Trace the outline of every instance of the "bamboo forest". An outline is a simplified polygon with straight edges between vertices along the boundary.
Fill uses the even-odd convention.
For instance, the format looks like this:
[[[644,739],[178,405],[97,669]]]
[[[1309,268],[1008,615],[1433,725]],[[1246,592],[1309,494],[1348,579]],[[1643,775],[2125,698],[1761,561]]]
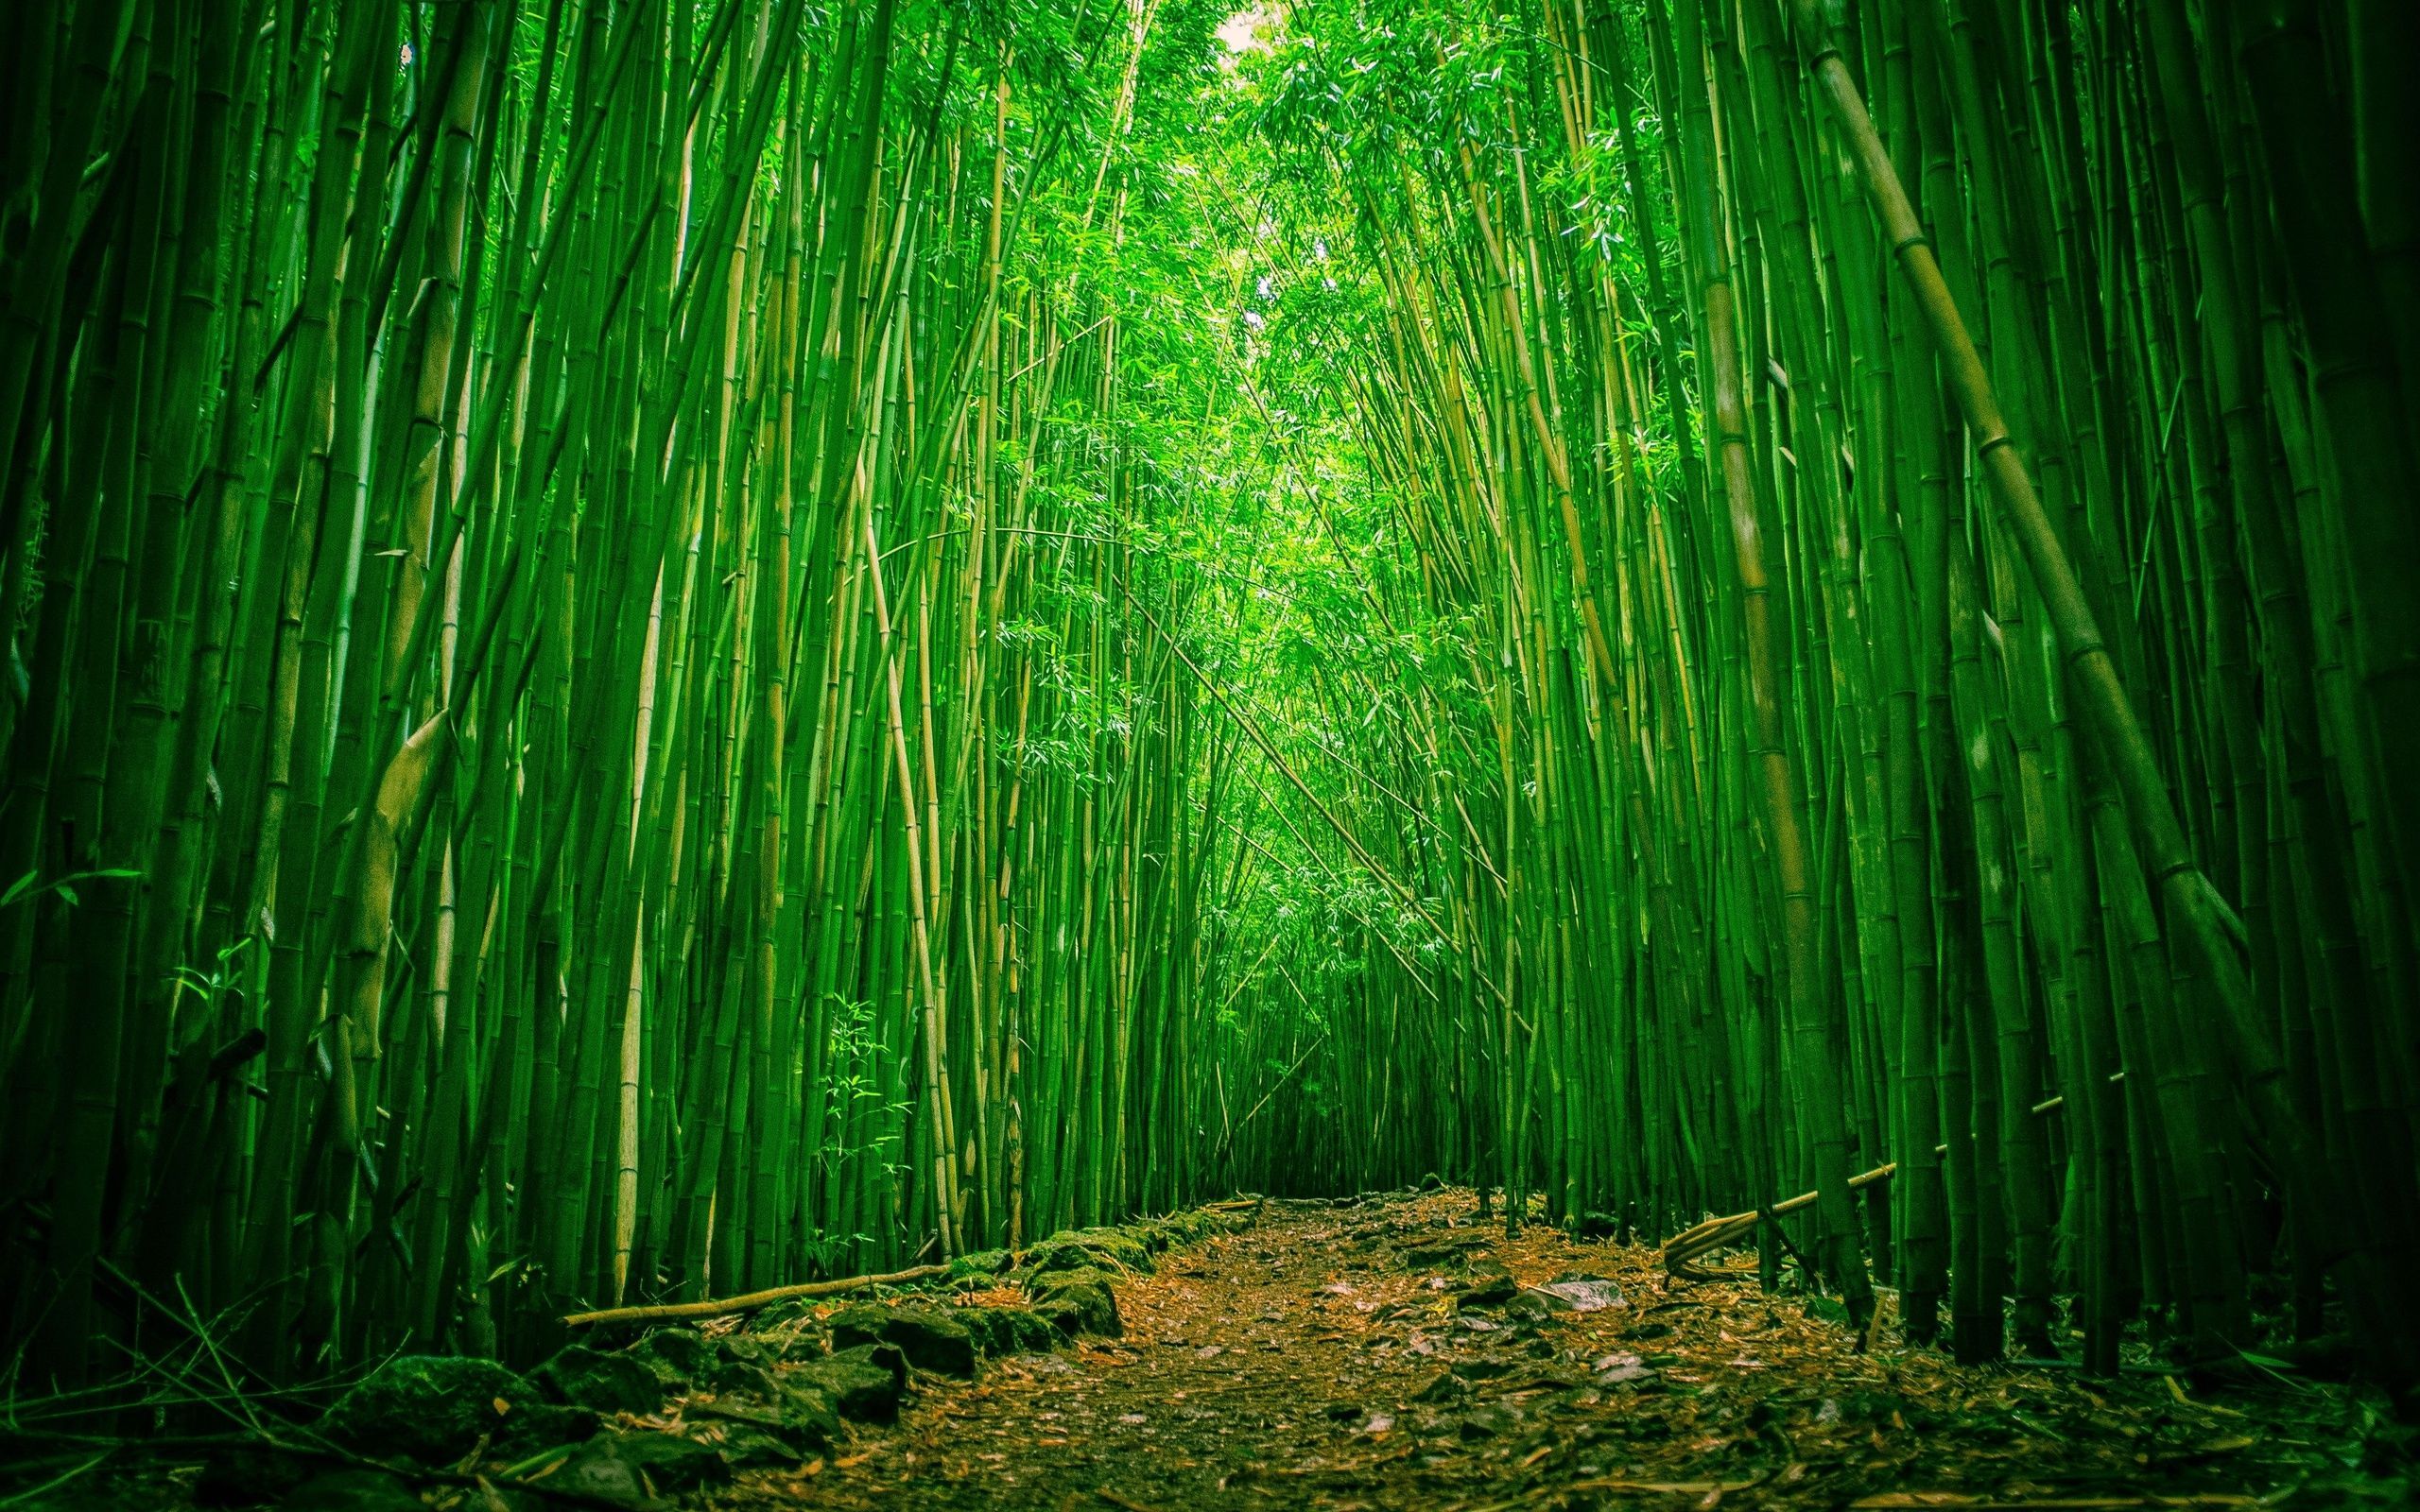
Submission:
[[[2420,1497],[2420,8],[2400,0],[8,0],[0,40],[0,1507],[668,1508],[2391,1507]]]

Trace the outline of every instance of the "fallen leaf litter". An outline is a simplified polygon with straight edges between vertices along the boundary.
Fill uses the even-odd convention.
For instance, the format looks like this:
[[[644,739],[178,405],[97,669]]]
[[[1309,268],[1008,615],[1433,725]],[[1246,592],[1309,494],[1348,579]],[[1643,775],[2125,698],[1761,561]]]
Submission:
[[[2311,1445],[2344,1434],[2342,1392],[2308,1386],[2261,1395],[2249,1416],[2154,1374],[2104,1382],[2045,1366],[1959,1367],[1939,1350],[1897,1349],[1894,1326],[1872,1353],[1798,1297],[1767,1294],[1748,1276],[1688,1283],[1665,1275],[1651,1247],[1579,1242],[1540,1224],[1512,1239],[1475,1219],[1471,1194],[1445,1192],[1335,1204],[1268,1202],[1249,1229],[1211,1238],[1116,1280],[1123,1337],[988,1362],[972,1383],[925,1376],[892,1426],[853,1428],[855,1450],[814,1479],[756,1473],[708,1495],[727,1512],[796,1504],[856,1508],[1082,1509],[1318,1508],[1340,1512],[1512,1512],[1600,1506],[1927,1509],[2318,1506],[2394,1494]],[[2282,1419],[2298,1416],[2311,1427],[2296,1437]]]

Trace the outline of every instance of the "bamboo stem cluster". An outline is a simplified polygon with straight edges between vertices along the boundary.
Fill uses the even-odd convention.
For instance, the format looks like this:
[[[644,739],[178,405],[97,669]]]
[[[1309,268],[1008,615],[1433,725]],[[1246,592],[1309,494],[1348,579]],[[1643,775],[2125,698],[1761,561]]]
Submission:
[[[1361,249],[1367,283],[1317,342],[1403,543],[1392,620],[1464,623],[1473,651],[1391,742],[1462,841],[1434,896],[1487,980],[1434,1008],[1455,1058],[1389,1066],[1443,1108],[1477,1082],[1496,1095],[1461,1156],[1565,1221],[1600,1210],[1652,1230],[1813,1190],[1810,1257],[1861,1322],[1871,1277],[1896,1281],[1908,1334],[1929,1340],[1945,1302],[1962,1357],[2023,1350],[2054,1350],[2066,1295],[2094,1368],[2112,1369],[2125,1322],[2148,1314],[2195,1360],[2226,1360],[2249,1336],[2248,1277],[2288,1277],[2298,1329],[2318,1331],[2334,1283],[2384,1378],[2409,1383],[2414,1317],[2389,1280],[2413,1263],[2414,928],[2396,813],[2413,783],[2394,617],[2363,607],[2364,575],[2411,571],[2407,377],[2390,343],[2413,182],[2388,108],[2350,91],[2405,26],[2377,9],[2309,5],[1549,0],[1505,14],[1449,5],[1299,7],[1275,62],[1269,127],[1340,201],[1324,234]],[[1889,1161],[1896,1179],[1855,1203],[1851,1174]],[[2357,335],[2343,301],[2375,299]]]
[[[2251,1341],[2253,1278],[2274,1274],[2306,1333],[2342,1297],[2385,1378],[2408,1387],[2420,1322],[2390,1280],[2420,1265],[2415,533],[2414,215],[2409,8],[2312,1],[1316,0],[1228,19],[1149,0],[959,8],[921,0],[59,0],[0,16],[0,1327],[42,1381],[79,1382],[181,1288],[281,1377],[404,1346],[527,1353],[560,1314],[757,1292],[912,1266],[1237,1187],[1305,1193],[1461,1178],[1507,1217],[1741,1237],[1766,1203],[1859,1326],[1892,1282],[1905,1336],[1976,1359],[2083,1345],[2101,1371],[2137,1317],[2202,1363]]]
[[[136,1294],[232,1313],[259,1368],[304,1372],[405,1344],[510,1351],[562,1312],[880,1269],[1172,1203],[1206,1182],[1193,1022],[1215,742],[1199,692],[1127,605],[1183,623],[1184,581],[1143,544],[1173,496],[1132,422],[1121,333],[1135,307],[1113,283],[1150,12],[970,16],[942,6],[805,7],[795,0],[83,0],[10,10],[0,436],[10,685],[0,700],[0,851],[19,890],[0,912],[5,1325],[42,1379],[72,1384],[146,1327]]]

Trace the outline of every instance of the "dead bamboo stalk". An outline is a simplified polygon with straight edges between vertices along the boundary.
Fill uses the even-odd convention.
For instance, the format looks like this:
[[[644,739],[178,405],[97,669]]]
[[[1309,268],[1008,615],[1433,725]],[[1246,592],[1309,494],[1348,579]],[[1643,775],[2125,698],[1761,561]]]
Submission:
[[[2236,945],[2242,927],[2194,861],[2153,751],[2102,637],[2073,563],[2050,522],[1996,403],[1995,391],[1920,221],[1842,58],[1831,43],[1815,0],[1790,0],[1818,85],[1840,125],[1892,249],[1934,339],[1945,379],[1957,398],[1993,496],[2008,519],[2058,635],[2075,698],[2097,731],[2158,888],[2221,1001],[2222,1017],[2248,1074],[2275,1074],[2278,1057],[2252,1013],[2249,987]]]
[[[1687,1263],[1698,1256],[1737,1244],[1750,1235],[1762,1221],[1814,1206],[1820,1194],[1810,1191],[1756,1211],[1709,1218],[1672,1237],[1664,1244],[1659,1256],[1668,1273],[1686,1279],[1699,1279],[1686,1269]],[[1845,1185],[1852,1193],[1892,1177],[1897,1168],[1894,1161],[1850,1177]]]
[[[566,1315],[562,1321],[569,1329],[612,1324],[645,1324],[705,1319],[750,1312],[785,1300],[838,1295],[879,1285],[903,1285],[937,1279],[949,1273],[946,1265],[922,1265],[892,1273],[863,1275],[782,1286],[729,1297],[686,1303],[626,1307]]]

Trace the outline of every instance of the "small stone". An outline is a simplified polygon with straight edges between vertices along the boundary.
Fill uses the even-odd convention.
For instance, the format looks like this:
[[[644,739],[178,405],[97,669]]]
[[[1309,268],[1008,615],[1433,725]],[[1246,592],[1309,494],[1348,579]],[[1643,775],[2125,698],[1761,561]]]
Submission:
[[[1599,1384],[1618,1384],[1638,1383],[1652,1379],[1655,1373],[1653,1369],[1645,1365],[1636,1354],[1624,1351],[1616,1351],[1600,1357],[1591,1366]]]
[[[1624,1297],[1616,1282],[1602,1278],[1571,1278],[1527,1289],[1556,1310],[1587,1313],[1626,1305]]]

